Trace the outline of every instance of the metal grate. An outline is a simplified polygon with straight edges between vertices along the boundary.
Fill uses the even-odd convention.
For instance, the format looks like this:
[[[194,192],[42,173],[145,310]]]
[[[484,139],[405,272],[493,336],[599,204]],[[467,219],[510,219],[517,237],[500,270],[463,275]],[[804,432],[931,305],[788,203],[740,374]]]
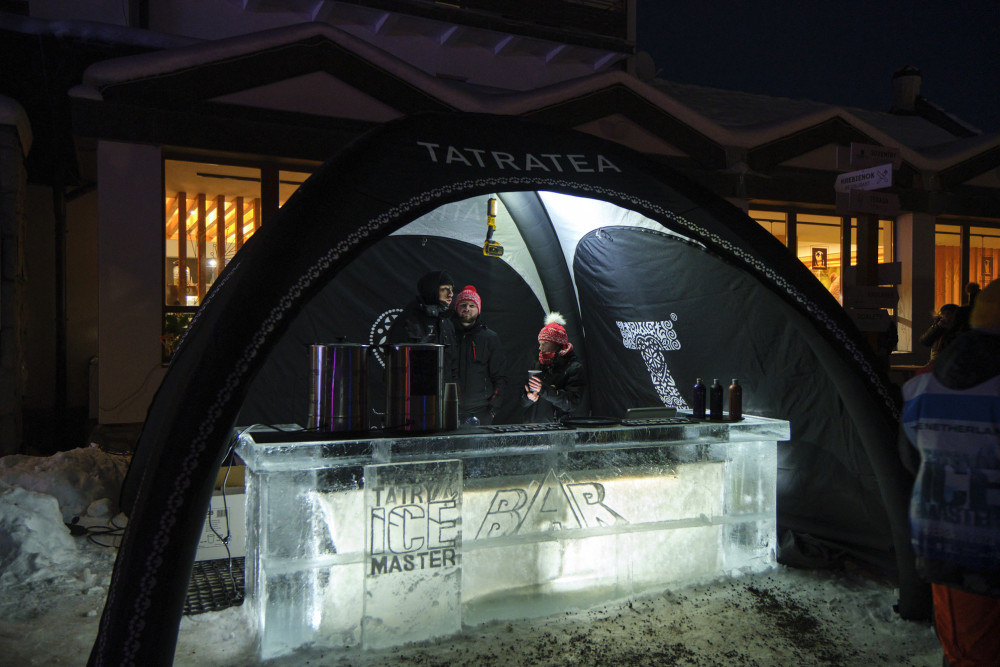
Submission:
[[[697,423],[690,419],[683,417],[664,417],[662,418],[632,419],[623,419],[621,423],[626,426],[658,426],[671,425],[692,424]]]
[[[242,605],[244,598],[244,557],[236,557],[195,562],[189,583],[183,611],[184,615],[195,615],[208,612],[220,611],[227,608]]]
[[[570,430],[566,427],[558,424],[545,423],[543,424],[522,424],[500,425],[489,425],[480,427],[492,432],[498,433],[538,432],[541,431],[564,430]]]

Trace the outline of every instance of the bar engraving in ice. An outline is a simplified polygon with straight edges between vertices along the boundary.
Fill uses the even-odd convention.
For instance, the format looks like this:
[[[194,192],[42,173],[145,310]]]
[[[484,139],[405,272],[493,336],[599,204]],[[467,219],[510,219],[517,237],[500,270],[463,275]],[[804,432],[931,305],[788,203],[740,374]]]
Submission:
[[[378,648],[455,633],[461,629],[461,580],[462,463],[458,460],[365,466],[364,504],[366,517],[364,615],[362,621],[362,643],[365,648]]]
[[[520,532],[542,532],[628,523],[626,519],[604,503],[605,491],[603,484],[594,482],[574,483],[568,474],[556,475],[555,471],[550,469],[542,481],[532,480],[528,481],[525,488],[518,487],[499,489],[495,491],[475,538],[480,539],[518,534]]]

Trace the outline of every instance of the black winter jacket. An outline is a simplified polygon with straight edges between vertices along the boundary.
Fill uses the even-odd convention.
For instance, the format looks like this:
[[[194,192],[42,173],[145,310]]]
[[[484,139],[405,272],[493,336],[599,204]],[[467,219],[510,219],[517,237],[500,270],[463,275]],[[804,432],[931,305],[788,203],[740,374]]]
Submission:
[[[460,413],[464,414],[477,412],[488,407],[495,413],[500,407],[503,389],[507,382],[505,357],[498,334],[487,327],[480,318],[467,330],[456,320],[454,324],[458,341],[459,363]]]
[[[537,423],[556,422],[567,416],[574,416],[582,404],[586,387],[586,380],[582,364],[577,359],[573,351],[563,356],[557,354],[553,362],[543,367],[537,363],[534,368],[544,371],[540,377],[542,386],[538,400],[533,403],[522,390],[521,404],[525,408],[522,423]]]
[[[445,345],[444,358],[444,382],[458,382],[458,348],[454,326],[451,317],[454,310],[442,308],[438,299],[440,272],[426,275],[418,283],[418,297],[407,305],[394,321],[389,330],[386,340],[388,344],[407,343],[433,343]]]

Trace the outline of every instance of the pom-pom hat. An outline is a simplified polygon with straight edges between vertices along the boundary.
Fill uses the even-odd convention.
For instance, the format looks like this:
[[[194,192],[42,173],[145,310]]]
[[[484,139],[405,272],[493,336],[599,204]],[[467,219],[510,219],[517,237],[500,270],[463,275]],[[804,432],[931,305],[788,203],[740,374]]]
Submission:
[[[539,343],[545,341],[555,343],[564,349],[569,343],[567,334],[564,327],[566,322],[560,313],[552,311],[545,319],[545,324],[539,333],[538,338]]]
[[[473,285],[466,285],[463,289],[457,296],[455,300],[456,307],[464,301],[469,301],[475,304],[481,314],[482,309],[480,296]]]

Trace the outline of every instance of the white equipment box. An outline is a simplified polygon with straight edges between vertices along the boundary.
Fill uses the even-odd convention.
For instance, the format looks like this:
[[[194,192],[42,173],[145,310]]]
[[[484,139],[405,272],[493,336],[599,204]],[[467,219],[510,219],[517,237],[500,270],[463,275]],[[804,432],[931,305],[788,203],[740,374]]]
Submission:
[[[246,541],[246,519],[245,494],[241,488],[237,489],[230,488],[225,494],[219,489],[214,492],[210,509],[204,525],[194,561],[222,559],[229,557],[244,557]],[[229,535],[228,552],[222,539]]]

